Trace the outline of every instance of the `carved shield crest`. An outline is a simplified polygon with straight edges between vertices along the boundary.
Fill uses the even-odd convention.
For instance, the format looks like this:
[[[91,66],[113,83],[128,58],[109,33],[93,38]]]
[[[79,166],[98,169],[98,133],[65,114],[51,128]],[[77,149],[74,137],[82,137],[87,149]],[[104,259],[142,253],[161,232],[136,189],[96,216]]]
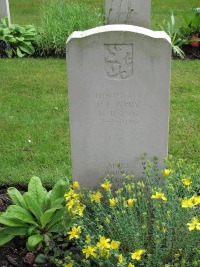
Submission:
[[[104,45],[105,63],[105,71],[107,76],[112,79],[121,80],[130,78],[133,74],[133,45],[129,45],[111,44],[106,44]]]

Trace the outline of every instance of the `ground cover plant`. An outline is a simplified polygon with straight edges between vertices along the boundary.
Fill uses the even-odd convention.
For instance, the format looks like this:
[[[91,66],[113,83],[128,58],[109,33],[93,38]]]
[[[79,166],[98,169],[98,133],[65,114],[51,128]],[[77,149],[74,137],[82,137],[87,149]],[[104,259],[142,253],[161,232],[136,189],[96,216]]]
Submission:
[[[7,17],[3,17],[0,22],[0,57],[4,57],[6,56],[10,58],[14,56],[20,57],[24,57],[26,55],[30,55],[34,53],[35,51],[34,46],[35,38],[37,33],[35,27],[31,25],[26,25],[24,26],[16,24],[12,24],[9,26],[8,18]]]
[[[182,160],[177,161],[169,160],[167,163],[167,168],[160,174],[157,169],[156,162],[143,162],[144,172],[144,177],[138,181],[133,175],[124,176],[124,183],[117,189],[112,189],[112,181],[115,177],[107,177],[101,185],[103,192],[100,188],[95,191],[79,191],[77,182],[75,187],[65,194],[66,204],[71,215],[75,217],[74,224],[68,232],[69,239],[74,240],[80,250],[79,257],[70,251],[68,251],[65,262],[67,266],[79,266],[134,267],[143,266],[147,267],[180,266],[199,266],[200,262],[200,194],[200,181],[199,179],[200,171],[199,167],[195,164],[189,166]]]

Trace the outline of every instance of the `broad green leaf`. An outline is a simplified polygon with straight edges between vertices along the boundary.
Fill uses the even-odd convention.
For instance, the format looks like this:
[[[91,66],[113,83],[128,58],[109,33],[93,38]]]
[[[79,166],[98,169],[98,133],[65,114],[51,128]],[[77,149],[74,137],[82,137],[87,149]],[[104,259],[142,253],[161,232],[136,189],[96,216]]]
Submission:
[[[37,224],[34,220],[31,214],[25,209],[21,207],[14,205],[10,205],[7,209],[6,213],[6,217],[7,215],[8,217],[13,219],[17,219],[23,222],[28,223],[35,225],[37,225]]]
[[[51,194],[52,190],[50,190],[47,194],[45,200],[45,205],[44,206],[45,210],[46,210],[50,209],[51,205]]]
[[[18,44],[20,49],[24,52],[28,54],[31,54],[35,51],[32,45],[30,44],[28,44],[28,42],[23,41]]]
[[[33,215],[37,218],[38,222],[40,221],[40,218],[42,214],[42,208],[44,207],[40,207],[38,201],[32,196],[30,192],[26,192],[23,196],[29,209]]]
[[[2,246],[12,240],[15,236],[11,235],[9,235],[4,232],[5,228],[1,228],[0,231],[0,246]]]
[[[56,200],[52,203],[51,208],[62,208],[63,206],[64,205],[60,205],[64,202],[64,198],[62,198],[64,197],[60,198]]]
[[[4,230],[5,233],[9,235],[18,236],[26,236],[28,233],[28,226],[24,227],[14,227],[8,226],[10,227],[6,227]]]
[[[6,214],[2,214],[1,216],[0,214],[0,223],[7,226],[23,226],[26,224],[16,219],[13,219],[6,216]]]
[[[28,229],[28,234],[29,236],[33,234],[39,233],[39,228],[38,230],[36,226],[30,226]]]
[[[46,211],[45,211],[44,215],[43,213],[40,219],[41,225],[42,225],[42,229],[44,229],[44,228],[49,222],[52,216],[55,212],[57,209],[55,208],[51,208],[53,209],[50,209]]]
[[[23,37],[16,37],[16,40],[20,42],[24,41],[25,38]]]
[[[66,180],[60,179],[55,185],[52,190],[51,197],[51,207],[52,207],[55,201],[60,198],[63,198],[64,201],[64,194],[68,191],[69,191],[70,186],[68,181]]]
[[[2,24],[6,27],[9,28],[9,22],[8,17],[2,17],[1,20]]]
[[[34,249],[41,241],[42,243],[43,237],[43,236],[39,234],[35,234],[37,235],[33,235],[28,238],[27,245],[30,249]]]
[[[44,210],[45,200],[47,193],[47,191],[42,185],[40,178],[39,178],[35,176],[31,178],[28,185],[28,191],[35,200],[39,202],[38,203],[42,210]]]
[[[27,207],[26,202],[25,202],[23,197],[21,193],[14,187],[9,187],[11,188],[8,188],[7,192],[11,199],[13,203],[26,209]]]
[[[67,213],[67,209],[68,208],[64,207],[60,210],[56,211],[56,212],[53,217],[51,221],[47,226],[48,232],[56,232],[60,230],[61,230],[63,229],[58,229],[58,225],[62,222],[63,222],[63,218],[66,213]]]
[[[17,55],[20,59],[21,58],[25,56],[25,53],[24,55],[18,47],[17,46],[17,51],[16,49]]]

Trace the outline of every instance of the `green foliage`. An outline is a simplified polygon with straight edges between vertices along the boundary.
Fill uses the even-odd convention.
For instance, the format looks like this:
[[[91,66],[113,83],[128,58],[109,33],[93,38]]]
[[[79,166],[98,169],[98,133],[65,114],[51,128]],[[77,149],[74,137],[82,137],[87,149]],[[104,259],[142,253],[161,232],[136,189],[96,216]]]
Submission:
[[[36,34],[36,30],[34,26],[30,25],[21,26],[16,24],[11,24],[11,26],[9,26],[8,22],[8,18],[5,17],[1,19],[0,30],[0,56],[5,55],[11,58],[11,57],[16,56],[21,58],[22,57],[33,54],[35,50],[33,46],[33,44],[35,40]]]
[[[0,223],[5,226],[0,228],[1,239],[0,240],[0,246],[4,245],[16,236],[24,236],[28,239],[26,244],[27,249],[31,250],[42,247],[43,241],[47,247],[48,245],[53,233],[57,233],[64,232],[65,228],[70,226],[71,222],[71,217],[67,217],[64,225],[63,220],[67,210],[63,203],[64,201],[64,192],[69,189],[69,181],[59,180],[49,192],[42,186],[41,180],[37,177],[32,177],[28,185],[28,191],[22,195],[16,188],[12,187],[8,188],[8,194],[14,204],[8,207],[6,211],[0,214]]]
[[[200,41],[199,37],[200,33],[200,14],[199,7],[195,9],[194,8],[190,14],[189,11],[187,15],[183,15],[183,18],[186,24],[186,26],[177,26],[175,22],[175,18],[172,12],[172,15],[171,13],[170,21],[163,21],[163,24],[159,27],[163,30],[171,37],[172,51],[173,55],[176,56],[180,57],[182,60],[185,56],[184,52],[182,49],[183,46],[188,44],[192,44],[193,42],[197,42],[196,46],[199,47],[198,42]]]
[[[191,45],[195,47],[199,47],[200,45],[200,8],[195,8],[197,9],[193,9],[191,14],[184,15],[183,17],[186,24],[186,26],[180,28],[180,31],[183,36],[185,36],[185,37]],[[196,42],[196,45],[194,45],[194,42]]]
[[[39,34],[37,39],[37,43],[40,55],[49,55],[54,54],[58,56],[61,56],[65,54],[65,44],[68,37],[73,31],[79,31],[84,30],[98,26],[103,23],[103,16],[101,10],[90,6],[85,4],[68,3],[64,0],[46,0],[43,5],[41,9],[41,26],[39,29]]]
[[[138,266],[153,267],[174,266],[178,267],[195,266],[199,266],[200,262],[200,198],[199,194],[200,190],[200,180],[199,182],[200,170],[196,164],[189,165],[183,160],[176,161],[172,159],[166,160],[166,168],[162,171],[158,170],[157,165],[157,159],[153,162],[146,162],[143,159],[144,176],[137,180],[131,175],[121,177],[123,182],[120,188],[116,187],[115,177],[107,177],[101,185],[103,192],[100,189],[96,191],[86,191],[70,190],[65,196],[67,205],[69,212],[76,213],[76,219],[70,231],[68,231],[69,238],[75,242],[81,251],[79,259],[74,254],[68,251],[65,260],[65,264],[71,264],[75,267],[82,266],[128,267]],[[83,216],[76,211],[81,207],[85,207]]]
[[[199,35],[200,33],[200,8],[196,8],[192,10],[191,14],[183,15],[184,20],[187,26],[183,28],[183,33],[191,37],[193,35]]]
[[[183,59],[185,55],[182,49],[181,48],[183,45],[188,43],[188,41],[180,31],[180,27],[177,27],[176,23],[175,25],[175,18],[172,12],[170,19],[170,21],[163,21],[163,24],[159,27],[168,34],[171,38],[172,52],[174,56],[177,56]]]

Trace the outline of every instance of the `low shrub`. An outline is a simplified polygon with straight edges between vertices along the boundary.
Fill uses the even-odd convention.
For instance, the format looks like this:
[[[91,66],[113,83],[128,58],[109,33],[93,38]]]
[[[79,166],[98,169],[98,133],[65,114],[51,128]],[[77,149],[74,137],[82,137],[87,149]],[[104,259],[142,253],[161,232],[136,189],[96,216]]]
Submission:
[[[172,48],[172,52],[173,56],[183,58],[184,60],[185,54],[182,48],[186,45],[197,48],[200,46],[200,8],[195,8],[188,15],[183,16],[184,22],[185,20],[185,25],[181,26],[177,26],[173,12],[172,14],[169,21],[163,21],[163,23],[164,24],[160,25],[160,28],[168,34],[171,38]]]
[[[35,51],[34,46],[35,38],[37,33],[35,27],[31,25],[25,25],[11,24],[9,27],[8,18],[4,16],[1,20],[0,27],[0,57],[8,57],[10,58],[15,56],[19,57],[23,57],[27,55],[32,55]]]
[[[39,34],[37,40],[38,51],[40,55],[50,56],[48,55],[64,56],[66,48],[66,41],[68,36],[74,31],[79,31],[84,30],[98,26],[103,25],[103,16],[101,10],[90,6],[85,4],[75,3],[68,3],[64,0],[45,0],[41,9],[41,18],[42,16],[41,26],[39,29]]]
[[[26,246],[28,250],[34,250],[39,249],[44,246],[48,247],[54,236],[60,233],[63,234],[66,229],[71,226],[71,217],[66,215],[67,210],[64,204],[64,192],[69,189],[69,182],[64,180],[59,180],[49,192],[42,186],[41,180],[37,177],[32,177],[28,185],[28,191],[22,194],[14,187],[10,187],[8,190],[8,194],[14,204],[9,206],[5,212],[0,213],[0,223],[3,225],[0,229],[0,246],[4,245],[17,236],[22,236],[28,239],[27,240]],[[66,224],[63,224],[64,220]]]
[[[77,245],[80,251],[78,257],[70,250],[66,252],[66,256],[63,264],[67,267],[87,266],[122,267],[139,267],[143,266],[148,267],[169,267],[200,266],[200,183],[199,179],[200,175],[200,170],[195,164],[188,167],[183,160],[175,161],[168,161],[165,169],[161,173],[157,171],[156,162],[143,163],[145,174],[143,178],[137,181],[133,176],[126,176],[124,182],[121,187],[116,190],[112,190],[112,185],[108,177],[101,185],[101,189],[94,191],[81,191],[78,189],[72,189],[65,194],[66,202],[69,211],[75,218],[74,224],[68,232],[69,239],[74,241]]]

